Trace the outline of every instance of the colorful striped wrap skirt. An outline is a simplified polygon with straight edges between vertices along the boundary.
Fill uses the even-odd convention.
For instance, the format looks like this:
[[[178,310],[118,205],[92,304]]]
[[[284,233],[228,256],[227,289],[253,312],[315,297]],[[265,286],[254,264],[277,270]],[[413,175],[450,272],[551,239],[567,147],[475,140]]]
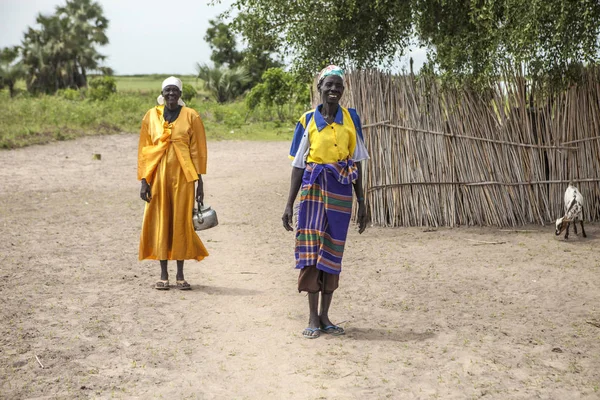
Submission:
[[[332,164],[324,164],[308,163],[303,174],[297,226],[295,252],[297,270],[314,264],[318,269],[331,274],[340,274],[343,253],[352,210],[352,183],[358,176],[358,170],[352,159]]]

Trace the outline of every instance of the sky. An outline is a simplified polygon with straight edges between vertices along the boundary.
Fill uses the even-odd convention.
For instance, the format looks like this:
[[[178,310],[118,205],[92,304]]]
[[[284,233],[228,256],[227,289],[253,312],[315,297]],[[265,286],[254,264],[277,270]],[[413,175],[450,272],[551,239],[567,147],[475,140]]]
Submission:
[[[209,6],[210,0],[95,0],[103,7],[104,15],[109,21],[108,36],[110,44],[98,48],[99,52],[107,56],[105,65],[112,68],[119,75],[160,73],[161,74],[195,74],[195,63],[210,63],[210,48],[203,38],[209,26],[209,20],[214,19],[231,4],[233,0],[222,0],[218,6]],[[0,15],[2,19],[0,30],[0,48],[19,45],[27,28],[35,26],[35,20],[38,14],[53,14],[56,7],[66,4],[66,0],[0,0]]]
[[[111,67],[117,75],[146,74],[171,74],[180,75],[195,74],[195,63],[211,63],[210,58],[211,50],[203,38],[209,26],[209,20],[214,19],[222,12],[228,9],[234,0],[221,0],[217,6],[210,6],[210,0],[96,0],[103,8],[105,17],[109,20],[108,36],[110,44],[98,48],[99,52],[107,56],[105,66]],[[35,20],[38,14],[53,14],[57,6],[66,4],[66,0],[0,0],[0,16],[2,16],[2,25],[0,29],[0,48],[19,45],[27,28],[35,26]],[[412,49],[409,54],[394,63],[393,70],[398,71],[404,68],[408,69],[409,56],[413,56],[415,70],[419,69],[425,60],[425,51],[421,49]]]

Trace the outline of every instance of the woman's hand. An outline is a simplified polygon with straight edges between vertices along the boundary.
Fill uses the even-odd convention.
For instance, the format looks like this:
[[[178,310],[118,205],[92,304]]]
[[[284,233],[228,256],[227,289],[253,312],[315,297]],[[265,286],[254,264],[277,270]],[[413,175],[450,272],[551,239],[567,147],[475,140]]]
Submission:
[[[196,201],[201,204],[203,204],[204,197],[203,182],[202,177],[199,175],[197,183],[196,194]]]
[[[288,231],[293,231],[293,227],[291,225],[293,222],[293,206],[291,205],[287,205],[284,211],[282,218],[284,228]]]
[[[359,227],[359,231],[358,229],[359,234],[361,234],[365,231],[367,224],[367,216],[366,207],[364,203],[364,201],[360,201],[358,205],[358,210],[357,219]]]
[[[150,202],[152,197],[151,194],[151,188],[150,184],[147,183],[146,179],[142,179],[141,183],[141,187],[140,194],[141,199],[149,203]]]

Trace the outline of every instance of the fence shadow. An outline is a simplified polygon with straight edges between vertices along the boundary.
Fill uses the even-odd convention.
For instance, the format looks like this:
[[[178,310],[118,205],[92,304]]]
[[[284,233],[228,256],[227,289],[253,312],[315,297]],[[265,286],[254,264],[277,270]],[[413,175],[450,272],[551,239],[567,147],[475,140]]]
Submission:
[[[263,293],[263,291],[258,290],[233,287],[209,286],[203,285],[192,285],[191,284],[192,288],[191,292],[199,292],[210,295],[227,296],[254,296]]]
[[[401,342],[422,341],[434,338],[437,335],[431,331],[418,332],[412,331],[405,331],[389,329],[371,328],[347,328],[345,336],[350,339],[364,341],[392,341]]]

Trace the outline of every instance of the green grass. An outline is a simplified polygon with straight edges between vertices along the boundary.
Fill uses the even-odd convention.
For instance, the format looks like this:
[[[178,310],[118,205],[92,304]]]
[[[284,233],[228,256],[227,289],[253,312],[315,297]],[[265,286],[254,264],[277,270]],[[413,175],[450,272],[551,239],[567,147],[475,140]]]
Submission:
[[[157,82],[159,88],[162,77],[119,77],[118,84],[122,87],[107,101],[70,100],[57,96],[30,96],[25,92],[11,99],[6,91],[0,91],[0,100],[4,105],[5,114],[10,116],[0,126],[0,148],[16,148],[34,144],[41,144],[56,140],[65,140],[87,135],[109,134],[123,132],[137,133],[144,113],[156,104],[155,98],[160,90],[145,91]],[[264,141],[291,140],[295,124],[292,119],[284,123],[275,120],[275,113],[268,110],[259,110],[249,115],[243,101],[226,104],[219,104],[213,101],[206,101],[201,95],[187,104],[199,112],[203,119],[208,140],[253,140]],[[298,109],[293,112],[298,118],[304,110]]]
[[[160,93],[162,81],[171,75],[162,75],[156,74],[154,75],[139,75],[117,76],[114,77],[116,81],[118,92],[129,92],[156,93],[156,97]],[[183,76],[176,76],[181,79],[183,83],[190,84],[196,88],[199,92],[203,91],[202,86],[203,82],[192,75],[187,75]]]

